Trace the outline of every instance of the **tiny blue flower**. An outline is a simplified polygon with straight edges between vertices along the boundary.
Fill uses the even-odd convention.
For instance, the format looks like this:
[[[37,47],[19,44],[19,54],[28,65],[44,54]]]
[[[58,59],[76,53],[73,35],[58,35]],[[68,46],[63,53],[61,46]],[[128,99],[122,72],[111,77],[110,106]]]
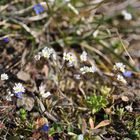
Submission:
[[[43,131],[47,132],[49,129],[49,125],[45,124],[44,124],[41,129]]]
[[[15,93],[15,96],[20,99],[22,99],[22,96],[23,92],[17,92],[19,93]]]
[[[44,7],[40,4],[36,4],[33,8],[35,12],[37,15],[43,12],[44,11]]]
[[[125,71],[124,73],[123,71],[123,76],[126,77],[130,78],[132,76],[132,72],[130,71]]]
[[[10,38],[7,37],[3,38],[3,41],[6,43],[10,42],[9,41],[9,39]]]

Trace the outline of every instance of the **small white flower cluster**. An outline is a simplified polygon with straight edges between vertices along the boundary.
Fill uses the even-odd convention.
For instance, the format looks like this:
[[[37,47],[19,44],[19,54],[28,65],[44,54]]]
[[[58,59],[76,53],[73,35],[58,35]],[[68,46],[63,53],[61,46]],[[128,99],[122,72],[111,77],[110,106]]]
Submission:
[[[113,68],[116,72],[117,70],[121,72],[125,72],[125,65],[123,63],[119,62],[117,64],[116,62]]]
[[[9,90],[8,93],[5,98],[7,101],[12,101],[12,98],[10,98],[14,96],[14,94],[12,94]]]
[[[74,66],[76,62],[76,58],[74,54],[70,52],[68,53],[64,52],[63,56],[63,60],[68,62],[68,66]]]
[[[130,112],[134,111],[133,110],[132,105],[128,105],[124,108]]]
[[[49,59],[51,55],[55,54],[54,53],[54,49],[46,47],[42,50],[42,56],[45,58]]]
[[[68,66],[74,66],[76,64],[77,60],[76,56],[71,52],[68,53],[64,52],[63,55],[63,60],[68,62]],[[94,66],[89,66],[91,67],[87,66],[84,66],[80,68],[80,70],[82,74],[89,73],[93,73],[98,69]],[[82,62],[88,61],[87,60],[87,52],[85,51],[84,50],[80,56],[81,63]],[[75,74],[74,77],[77,79],[81,79],[80,75],[79,74]]]
[[[52,94],[50,92],[46,92],[45,90],[45,86],[42,86],[42,84],[39,88],[40,96],[41,94],[42,98],[46,98],[50,96]]]
[[[1,75],[1,80],[3,81],[8,80],[9,76],[5,73],[4,73],[2,74]]]
[[[116,62],[113,68],[115,71],[119,72],[124,73],[125,71],[126,66],[122,63],[121,62],[117,62],[117,64]],[[122,82],[122,83],[126,84],[127,82],[125,79],[121,74],[117,74],[117,77],[116,77],[118,81]]]
[[[15,83],[15,86],[13,88],[15,94],[18,93],[24,93],[25,91],[25,90],[24,86],[20,83]]]
[[[86,60],[87,62],[87,52],[85,51],[84,50],[80,56],[81,61],[85,62]]]
[[[125,84],[127,83],[127,82],[123,76],[119,74],[117,76],[117,80]]]
[[[81,68],[80,69],[80,70],[82,74],[89,73],[93,73],[97,70],[95,66],[87,67],[89,66],[85,66]]]
[[[125,10],[124,10],[121,12],[124,17],[125,20],[131,20],[132,18],[132,17],[131,13],[130,13]]]
[[[56,53],[53,48],[50,48],[46,47],[44,48],[43,48],[41,52],[39,52],[36,56],[35,54],[35,59],[38,60],[42,57],[49,59],[52,55],[52,57],[55,61],[56,59]]]
[[[93,73],[98,70],[97,69],[95,66],[84,66],[80,68],[80,70],[82,74],[89,73]],[[84,50],[80,56],[80,60],[83,62],[87,61],[88,56],[87,58],[87,52],[85,51]]]
[[[13,90],[15,94],[17,97],[21,97],[21,96],[25,91],[25,90],[24,86],[20,83],[15,83],[15,87],[14,85]],[[12,101],[11,97],[15,95],[9,91],[8,92],[8,93],[5,98],[7,101]],[[1,74],[1,80],[8,80],[9,76],[5,73]]]

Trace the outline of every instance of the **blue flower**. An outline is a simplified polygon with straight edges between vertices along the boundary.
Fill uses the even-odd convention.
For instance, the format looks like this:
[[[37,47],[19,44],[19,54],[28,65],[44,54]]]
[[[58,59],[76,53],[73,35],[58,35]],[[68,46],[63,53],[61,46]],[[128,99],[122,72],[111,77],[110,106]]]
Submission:
[[[20,99],[22,99],[22,96],[23,92],[17,92],[19,93],[15,93],[15,96]]]
[[[130,71],[125,71],[124,73],[123,71],[123,76],[126,77],[130,78],[131,76],[132,78],[132,72]]]
[[[49,126],[50,125],[44,124],[41,129],[43,131],[48,132],[49,128]]]
[[[44,11],[44,7],[40,4],[36,4],[33,8],[35,12],[37,15],[43,12]]]
[[[9,41],[9,39],[10,38],[7,37],[3,38],[3,41],[6,43],[10,42]]]

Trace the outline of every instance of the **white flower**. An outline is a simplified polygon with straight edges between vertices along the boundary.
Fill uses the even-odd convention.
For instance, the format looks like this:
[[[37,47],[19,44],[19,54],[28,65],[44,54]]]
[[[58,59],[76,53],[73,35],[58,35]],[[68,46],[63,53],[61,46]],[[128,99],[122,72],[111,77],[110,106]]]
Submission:
[[[128,110],[130,112],[134,111],[133,110],[132,106],[130,105],[128,105],[125,107],[127,111]]]
[[[8,80],[9,77],[8,76],[6,73],[2,73],[4,74],[1,74],[1,80]]]
[[[119,62],[117,64],[116,62],[113,69],[116,70],[118,70],[122,72],[125,72],[125,65],[123,63]]]
[[[21,93],[19,92],[24,93],[25,91],[25,90],[24,86],[20,83],[16,83],[14,87],[13,86],[14,93]]]
[[[117,76],[117,80],[125,84],[127,83],[127,82],[123,76],[118,74]]]
[[[132,17],[131,13],[129,13],[125,10],[124,10],[121,12],[124,17],[125,20],[131,20],[132,18]]]
[[[42,57],[49,59],[52,55],[52,57],[55,61],[57,59],[56,55],[57,57],[55,50],[52,48],[44,47],[46,48],[43,48],[41,52],[40,52],[36,55],[34,56],[36,57],[34,57],[36,61],[40,60],[41,57],[44,56]]]
[[[76,58],[74,54],[70,52],[68,53],[64,52],[63,56],[63,60],[68,61],[68,65],[71,66],[73,66],[76,62]]]
[[[42,86],[42,84],[39,88],[40,96],[41,94],[42,98],[46,98],[50,96],[52,94],[49,92],[45,92],[45,86]]]
[[[81,73],[84,74],[88,72],[89,72],[89,67],[85,66],[81,68],[80,69]]]
[[[12,101],[12,98],[11,97],[15,95],[13,94],[9,91],[8,92],[8,93],[5,98],[7,101]]]
[[[72,53],[68,53],[64,52],[63,54],[63,58],[65,61],[69,61],[69,60],[72,55]]]
[[[55,53],[54,49],[46,47],[42,50],[42,56],[48,59],[51,58],[49,57]]]
[[[98,69],[94,66],[91,66],[89,69],[89,72],[93,73]]]
[[[97,70],[95,66],[87,67],[89,66],[85,66],[81,68],[80,69],[80,70],[82,74],[88,73],[90,73],[88,72],[93,73]]]
[[[87,61],[87,55],[86,51],[85,52],[84,50],[80,56],[81,61]]]

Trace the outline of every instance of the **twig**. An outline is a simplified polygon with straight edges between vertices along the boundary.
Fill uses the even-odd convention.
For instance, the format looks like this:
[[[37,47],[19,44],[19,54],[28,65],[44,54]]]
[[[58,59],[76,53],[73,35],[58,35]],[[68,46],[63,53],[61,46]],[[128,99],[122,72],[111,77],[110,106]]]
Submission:
[[[24,20],[22,21],[29,23],[27,22],[37,21],[41,20],[47,17],[48,16],[47,13],[44,13],[36,16],[24,18],[20,17],[17,17],[17,19],[22,20]]]
[[[15,12],[8,14],[11,15],[22,15],[28,12],[33,9],[34,5],[32,5],[28,7],[19,11],[15,11]],[[45,7],[44,2],[40,2],[41,5],[44,5],[45,8],[46,6]],[[24,0],[22,0],[22,1],[23,1]]]
[[[16,23],[20,25],[29,33],[35,38],[36,43],[39,43],[39,41],[37,32],[33,31],[25,24],[19,21],[17,21],[17,20],[12,18],[11,20]]]
[[[50,112],[45,111],[44,113],[47,117],[48,118],[53,121],[55,122],[59,122],[58,121],[54,116],[49,113]]]
[[[97,40],[95,41],[101,45],[107,49],[105,50],[107,50],[111,53],[117,58],[126,64],[133,70],[136,72],[137,72],[136,68],[133,67],[127,60],[122,57],[121,57],[117,54],[116,54],[112,48],[110,48],[108,43],[102,40]]]
[[[96,49],[88,45],[88,44],[83,43],[81,44],[83,47],[95,52],[97,54],[104,58],[108,63],[112,65],[112,63],[103,53]]]
[[[25,13],[30,11],[33,7],[33,5],[25,9],[19,10],[21,11],[17,11],[13,13],[11,14],[13,15],[21,15]]]
[[[122,39],[119,34],[118,30],[116,30],[116,32],[118,36],[122,46],[124,49],[126,53],[130,59],[133,65],[135,64],[134,60],[132,58],[126,48],[122,40]]]

